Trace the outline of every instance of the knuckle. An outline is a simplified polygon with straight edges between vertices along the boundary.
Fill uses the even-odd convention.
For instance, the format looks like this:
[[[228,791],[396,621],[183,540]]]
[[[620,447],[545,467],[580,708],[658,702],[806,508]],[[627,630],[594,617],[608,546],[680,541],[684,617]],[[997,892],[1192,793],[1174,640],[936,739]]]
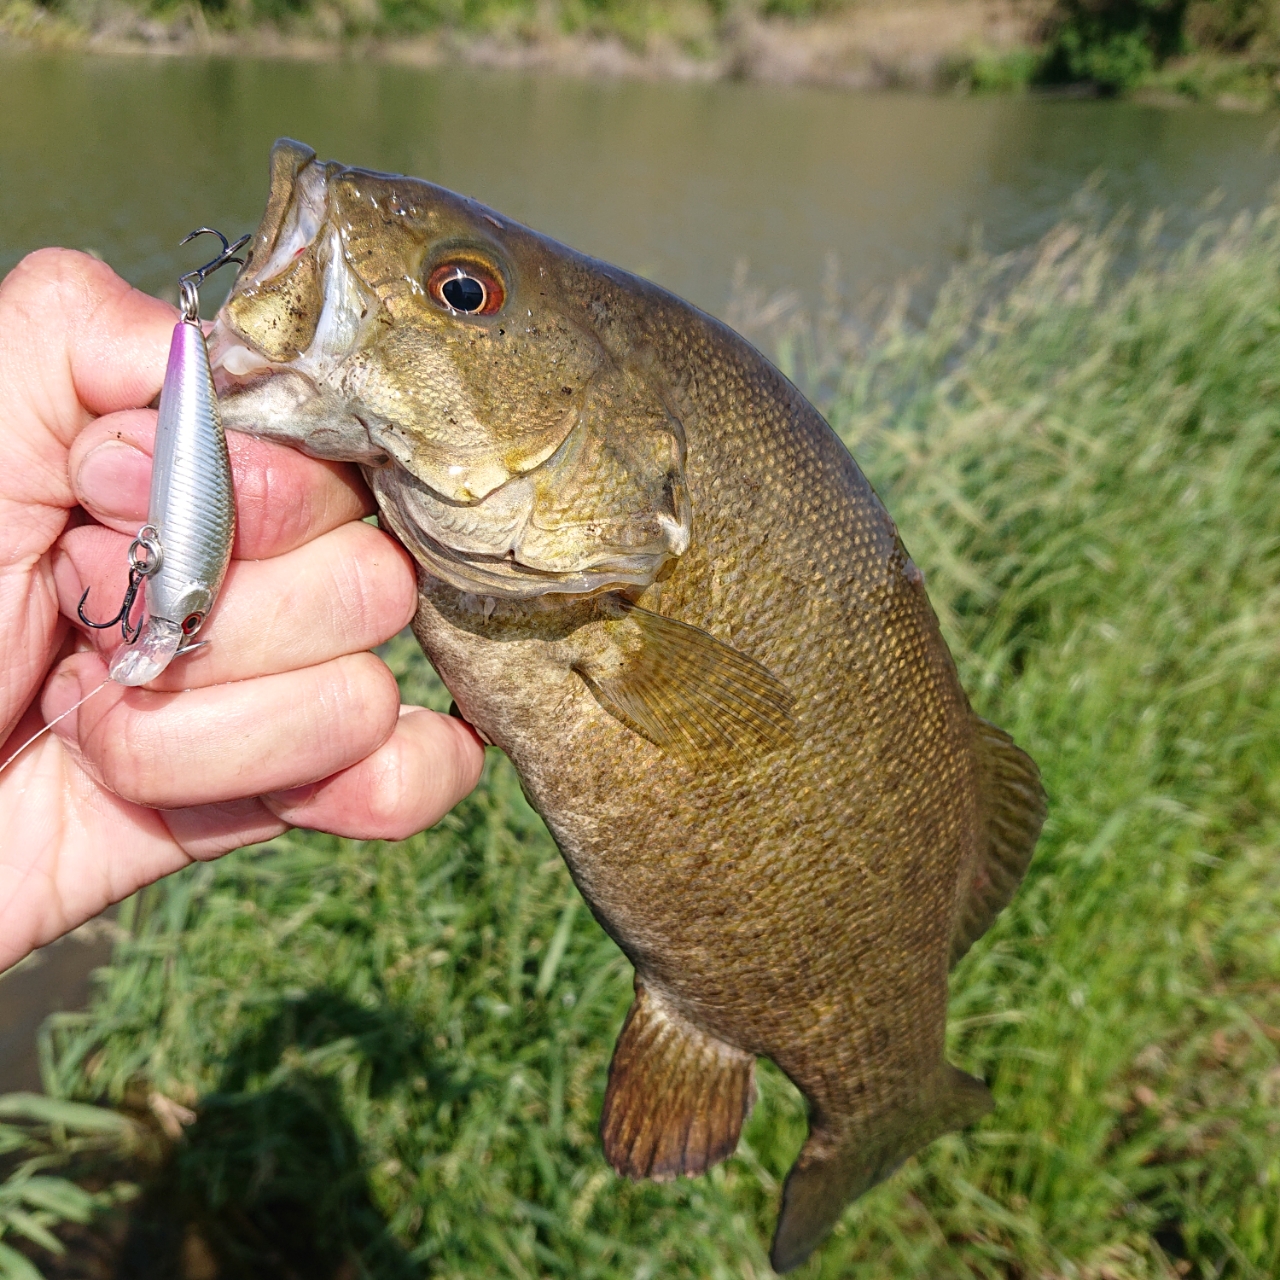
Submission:
[[[369,734],[379,734],[378,741],[385,741],[394,728],[399,706],[399,691],[393,674],[379,658],[369,652],[360,652],[345,656],[335,661],[337,679],[341,681],[342,687],[338,703],[349,711],[354,709]]]
[[[408,792],[404,753],[396,745],[378,753],[376,759],[372,760],[362,797],[370,829],[385,838],[401,838],[417,829],[405,809]]]
[[[59,247],[37,249],[24,257],[0,286],[0,295],[6,299],[23,298],[30,302],[44,302],[47,294],[56,297],[64,304],[71,293],[82,295],[95,277],[114,274],[102,263],[83,252]]]
[[[361,522],[349,526],[350,552],[334,561],[336,597],[342,601],[354,633],[364,641],[381,642],[402,629],[413,615],[416,604],[416,588],[403,551],[382,532]]]

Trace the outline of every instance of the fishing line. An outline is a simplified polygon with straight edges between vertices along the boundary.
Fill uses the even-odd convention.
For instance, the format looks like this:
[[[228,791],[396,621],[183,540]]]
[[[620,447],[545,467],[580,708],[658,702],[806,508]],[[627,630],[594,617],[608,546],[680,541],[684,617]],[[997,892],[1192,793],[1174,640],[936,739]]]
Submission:
[[[50,730],[57,724],[82,706],[111,682],[111,678],[107,677],[101,684],[92,690],[65,711],[47,723],[27,740],[0,765],[0,773],[4,772],[30,745]]]

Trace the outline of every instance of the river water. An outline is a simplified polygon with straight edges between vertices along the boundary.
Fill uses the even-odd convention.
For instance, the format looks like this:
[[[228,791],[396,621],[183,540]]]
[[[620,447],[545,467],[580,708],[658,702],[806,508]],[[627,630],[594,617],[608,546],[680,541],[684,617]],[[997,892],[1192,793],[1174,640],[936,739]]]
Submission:
[[[0,273],[30,249],[51,242],[91,248],[141,287],[172,291],[175,274],[196,260],[174,248],[183,233],[206,222],[234,235],[255,226],[264,202],[268,145],[280,134],[301,138],[326,158],[420,176],[467,193],[580,249],[644,274],[712,312],[724,312],[736,264],[747,261],[753,285],[815,290],[833,253],[851,296],[911,276],[924,296],[979,235],[996,252],[1032,243],[1056,222],[1092,179],[1094,212],[1168,210],[1167,237],[1183,236],[1217,192],[1225,212],[1259,204],[1280,176],[1278,119],[1191,108],[1172,110],[1115,102],[871,95],[726,83],[686,85],[577,81],[471,71],[426,71],[372,64],[118,58],[0,53]]]
[[[0,275],[36,246],[62,244],[93,250],[140,287],[174,296],[174,277],[200,260],[175,245],[195,225],[214,224],[233,236],[254,227],[264,204],[268,147],[279,134],[306,140],[324,157],[421,176],[460,190],[574,246],[639,272],[713,312],[724,312],[735,270],[744,261],[756,288],[817,291],[832,254],[851,300],[910,277],[923,301],[976,240],[993,252],[1025,247],[1065,215],[1083,192],[1095,218],[1130,208],[1135,224],[1154,208],[1166,210],[1165,240],[1176,241],[1201,220],[1208,201],[1224,216],[1261,204],[1280,175],[1278,118],[1105,102],[872,96],[736,84],[683,85],[555,80],[515,74],[419,70],[353,63],[116,59],[0,51]],[[106,940],[63,944],[44,960],[0,982],[0,1089],[36,1084],[33,1031],[46,1009],[83,999],[86,970],[106,958]]]

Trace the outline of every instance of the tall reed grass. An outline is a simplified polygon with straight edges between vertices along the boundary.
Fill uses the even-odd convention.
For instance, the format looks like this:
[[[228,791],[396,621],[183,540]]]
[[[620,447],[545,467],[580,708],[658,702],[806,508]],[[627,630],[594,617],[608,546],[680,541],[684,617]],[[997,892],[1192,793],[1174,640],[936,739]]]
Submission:
[[[1008,728],[1043,766],[1051,815],[1022,892],[953,976],[952,1057],[990,1082],[998,1109],[973,1132],[944,1138],[855,1205],[803,1276],[1127,1280],[1186,1275],[1259,1279],[1280,1274],[1280,299],[1280,209],[1203,232],[1172,257],[1149,235],[1122,272],[1114,234],[1062,226],[1029,257],[975,260],[950,279],[922,330],[891,306],[875,328],[742,304],[743,326],[764,334],[792,375],[812,386],[890,507],[927,584],[978,711]],[[481,789],[434,830],[399,844],[365,844],[300,833],[189,871],[140,895],[89,1013],[55,1018],[44,1042],[47,1088],[60,1096],[195,1110],[125,1227],[161,1263],[194,1234],[227,1276],[763,1278],[780,1182],[804,1135],[801,1102],[770,1067],[737,1156],[705,1178],[662,1186],[626,1184],[605,1167],[595,1134],[609,1052],[631,994],[629,966],[585,910],[506,762],[494,755]],[[411,694],[445,697],[407,641],[389,653]]]

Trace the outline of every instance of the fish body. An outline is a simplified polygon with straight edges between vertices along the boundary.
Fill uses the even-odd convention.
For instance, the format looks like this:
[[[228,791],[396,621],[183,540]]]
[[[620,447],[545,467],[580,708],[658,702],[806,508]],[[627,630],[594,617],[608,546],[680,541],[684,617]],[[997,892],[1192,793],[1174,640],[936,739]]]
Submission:
[[[972,713],[916,569],[884,508],[840,440],[793,386],[736,333],[657,287],[579,254],[427,182],[318,163],[309,149],[284,141],[273,152],[271,197],[249,261],[220,315],[215,348],[227,425],[362,464],[383,518],[419,563],[420,602],[413,628],[466,718],[509,755],[593,912],[636,967],[636,997],[615,1049],[600,1127],[608,1159],[621,1174],[662,1178],[700,1172],[732,1152],[753,1098],[753,1060],[769,1056],[806,1095],[811,1134],[788,1179],[771,1261],[782,1271],[804,1260],[851,1200],[940,1133],[972,1122],[991,1106],[985,1087],[944,1060],[947,970],[1008,902],[1030,858],[1045,812],[1037,768],[1008,738]]]

